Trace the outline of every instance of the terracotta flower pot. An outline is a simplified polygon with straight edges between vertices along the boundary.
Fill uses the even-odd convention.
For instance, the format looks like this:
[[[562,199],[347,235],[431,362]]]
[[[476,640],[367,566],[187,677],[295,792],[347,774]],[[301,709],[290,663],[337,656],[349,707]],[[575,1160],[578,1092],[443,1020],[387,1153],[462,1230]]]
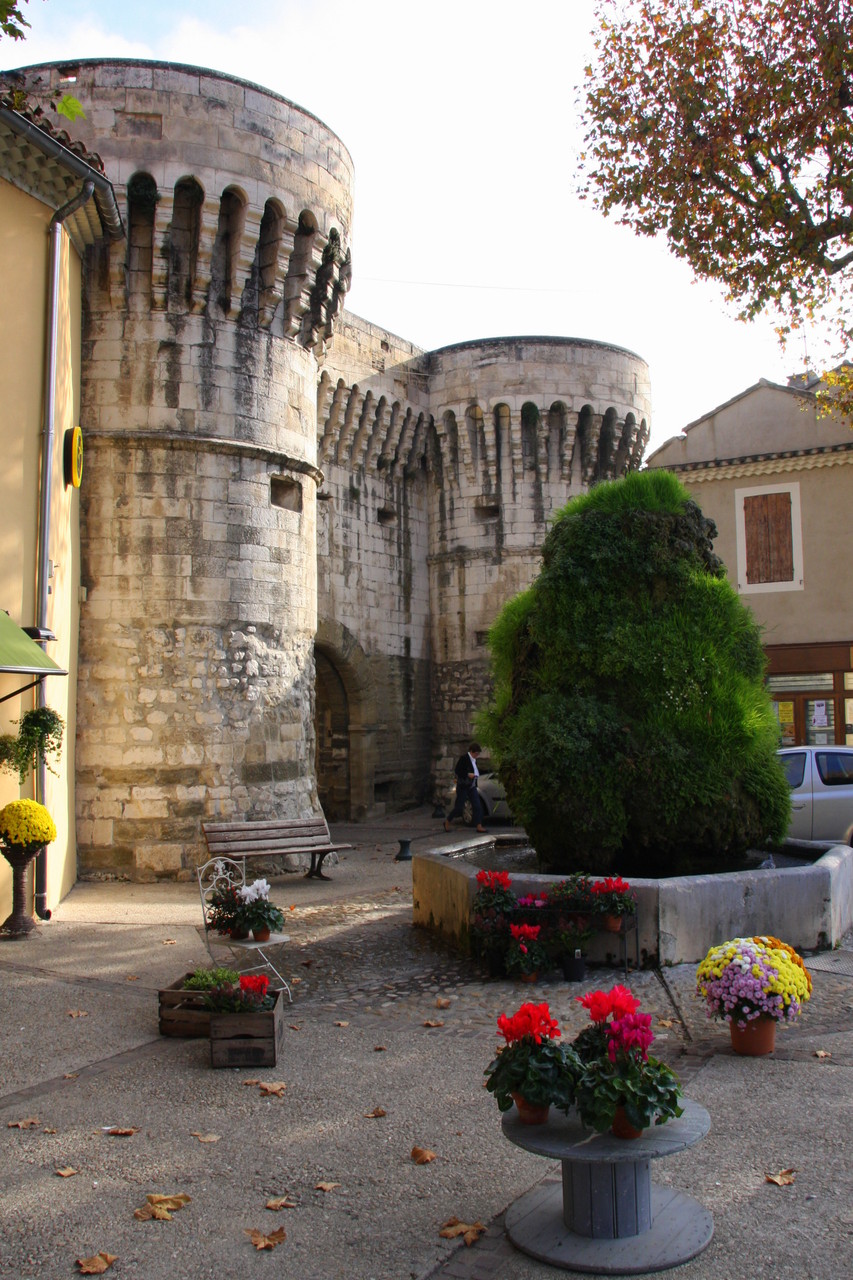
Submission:
[[[602,919],[602,925],[605,930],[610,932],[617,933],[621,932],[621,916],[610,914],[605,914]]]
[[[763,1015],[748,1022],[745,1028],[738,1027],[733,1019],[729,1024],[732,1048],[735,1053],[744,1056],[762,1056],[772,1053],[775,1049],[776,1019]]]
[[[511,1095],[515,1104],[520,1122],[524,1124],[542,1124],[546,1123],[550,1109],[549,1105],[537,1106],[530,1104],[519,1094],[515,1092]]]
[[[236,941],[244,940],[248,938],[249,932],[248,928],[240,926],[231,927],[230,934],[231,938]]]
[[[271,930],[269,926],[263,926],[252,929],[253,935],[255,941],[260,943],[268,941],[271,934]]]
[[[625,1111],[624,1107],[620,1105],[616,1109],[611,1129],[614,1136],[621,1139],[630,1140],[636,1139],[642,1136],[643,1130],[635,1128],[628,1120]]]
[[[539,977],[538,971],[530,973],[520,973],[519,978],[521,982],[531,984],[536,982]]]

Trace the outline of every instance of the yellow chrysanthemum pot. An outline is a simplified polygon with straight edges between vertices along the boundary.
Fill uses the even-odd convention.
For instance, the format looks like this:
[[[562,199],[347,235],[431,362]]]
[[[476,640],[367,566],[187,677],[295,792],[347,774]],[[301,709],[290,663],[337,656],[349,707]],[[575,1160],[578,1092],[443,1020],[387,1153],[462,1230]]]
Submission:
[[[0,812],[0,851],[13,868],[13,911],[0,928],[0,936],[13,939],[25,938],[36,926],[27,907],[26,868],[39,850],[56,839],[57,831],[49,811],[36,801],[23,799],[10,802]]]

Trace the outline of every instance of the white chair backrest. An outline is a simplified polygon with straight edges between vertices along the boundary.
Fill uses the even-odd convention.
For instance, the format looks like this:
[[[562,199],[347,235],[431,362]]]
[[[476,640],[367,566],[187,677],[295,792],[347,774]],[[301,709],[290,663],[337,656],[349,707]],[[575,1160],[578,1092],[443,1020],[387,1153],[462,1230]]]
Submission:
[[[215,891],[232,886],[239,889],[245,885],[245,867],[243,862],[224,857],[215,857],[197,868],[197,874],[203,912],[205,930],[208,929],[208,912],[211,898]]]

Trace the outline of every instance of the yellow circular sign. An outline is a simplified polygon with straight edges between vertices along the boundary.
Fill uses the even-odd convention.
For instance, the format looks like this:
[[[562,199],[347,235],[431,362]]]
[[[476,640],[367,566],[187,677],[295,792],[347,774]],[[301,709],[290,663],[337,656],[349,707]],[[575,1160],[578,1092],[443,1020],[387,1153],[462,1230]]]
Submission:
[[[64,443],[64,472],[66,485],[71,485],[75,488],[79,488],[82,480],[83,464],[83,439],[81,427],[77,426],[65,432]]]

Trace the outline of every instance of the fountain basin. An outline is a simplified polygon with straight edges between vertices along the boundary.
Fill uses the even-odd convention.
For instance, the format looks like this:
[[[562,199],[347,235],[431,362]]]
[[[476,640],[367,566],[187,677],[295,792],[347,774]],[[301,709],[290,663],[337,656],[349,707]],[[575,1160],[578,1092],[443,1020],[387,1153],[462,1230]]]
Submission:
[[[733,937],[761,934],[779,937],[800,951],[833,947],[853,925],[853,848],[838,844],[807,866],[655,879],[630,879],[636,893],[641,956],[665,965],[701,961],[710,947]],[[477,890],[477,865],[461,856],[494,849],[494,840],[483,836],[439,853],[416,853],[413,859],[413,923],[439,933],[462,949],[468,950],[471,903]],[[513,890],[520,895],[541,892],[564,877],[526,873],[512,874]],[[613,937],[602,934],[593,937],[584,953],[593,961],[615,958]]]

